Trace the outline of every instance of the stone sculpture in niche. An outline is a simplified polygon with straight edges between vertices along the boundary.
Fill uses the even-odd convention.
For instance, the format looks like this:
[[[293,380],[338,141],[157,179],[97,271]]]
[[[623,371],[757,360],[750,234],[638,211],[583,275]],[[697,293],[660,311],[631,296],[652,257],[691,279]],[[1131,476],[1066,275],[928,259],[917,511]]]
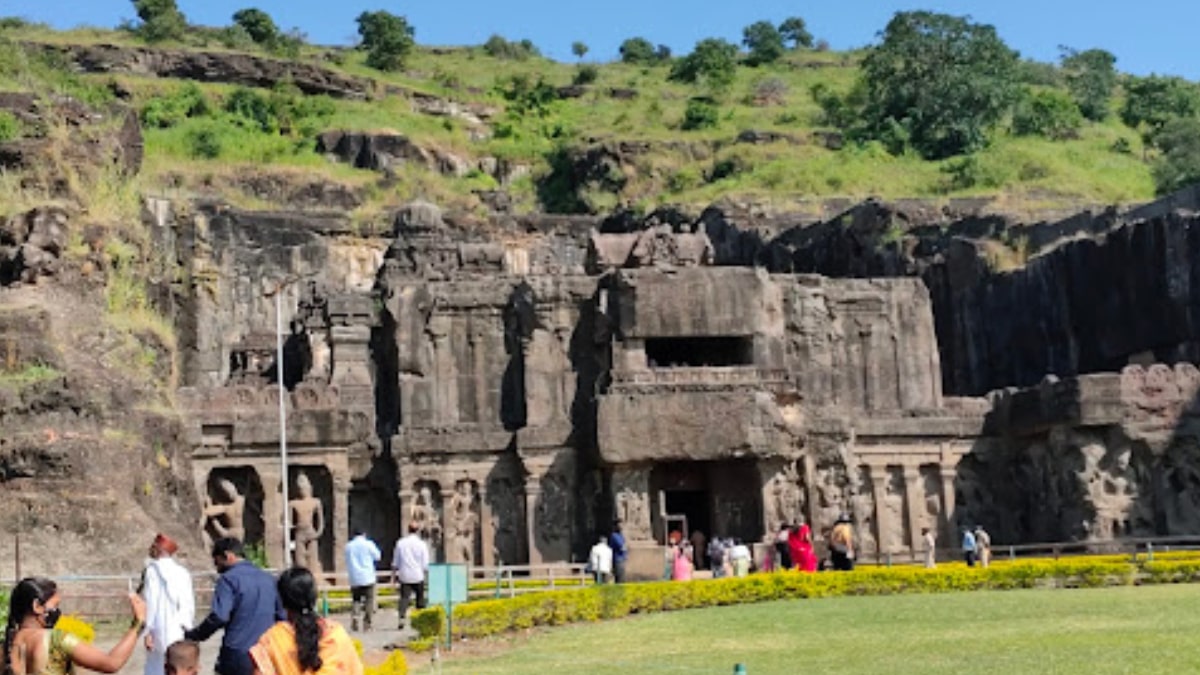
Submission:
[[[616,495],[618,519],[622,522],[623,534],[630,540],[649,539],[651,534],[647,527],[649,523],[648,506],[648,496],[629,487],[625,487]]]
[[[448,547],[447,558],[453,562],[474,563],[475,542],[478,519],[475,510],[476,497],[471,481],[461,481],[457,486],[455,494],[450,505],[450,531],[447,538]]]
[[[217,484],[218,490],[228,501],[221,503],[214,503],[210,494],[206,496],[203,506],[200,526],[206,549],[210,549],[214,540],[229,537],[244,541],[245,537],[244,515],[245,499],[230,479],[222,479]]]
[[[554,474],[549,474],[542,480],[542,495],[538,502],[536,523],[538,536],[541,541],[549,550],[567,541],[569,533],[569,508],[570,496],[562,478]]]
[[[439,520],[439,516],[430,487],[426,485],[420,488],[409,512],[410,522],[418,523],[420,536],[425,539],[434,553],[439,550],[442,537],[442,528]]]
[[[306,567],[317,577],[321,572],[320,548],[319,544],[325,528],[323,503],[313,495],[313,488],[306,474],[300,473],[296,482],[300,497],[289,501],[294,532],[293,539],[295,550],[294,562],[297,566]]]

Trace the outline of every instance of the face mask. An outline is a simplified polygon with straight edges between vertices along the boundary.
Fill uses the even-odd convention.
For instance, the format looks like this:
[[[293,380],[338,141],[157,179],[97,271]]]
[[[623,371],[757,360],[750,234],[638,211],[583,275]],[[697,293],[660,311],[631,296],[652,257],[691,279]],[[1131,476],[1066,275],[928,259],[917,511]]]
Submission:
[[[61,609],[59,607],[48,609],[43,618],[43,624],[45,628],[50,629],[54,627],[62,615]]]

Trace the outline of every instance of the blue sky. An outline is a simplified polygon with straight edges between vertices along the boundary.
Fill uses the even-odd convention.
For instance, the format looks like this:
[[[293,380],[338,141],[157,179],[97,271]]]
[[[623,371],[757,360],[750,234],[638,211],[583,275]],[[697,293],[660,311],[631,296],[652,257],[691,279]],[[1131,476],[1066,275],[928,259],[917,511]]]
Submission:
[[[924,9],[967,15],[996,26],[1001,36],[1024,56],[1046,61],[1057,60],[1059,44],[1081,49],[1100,46],[1118,55],[1118,68],[1126,72],[1172,74],[1200,80],[1200,60],[1194,56],[1195,32],[1200,23],[1200,4],[1194,0],[1145,0],[1135,3],[1112,0],[988,0],[926,1],[918,4],[873,0],[842,0],[804,4],[774,0],[750,2],[699,0],[610,0],[587,2],[576,0],[419,0],[411,3],[310,0],[179,0],[180,7],[194,23],[226,25],[235,10],[254,5],[269,12],[283,28],[299,27],[312,41],[328,44],[348,43],[355,35],[354,19],[360,11],[382,9],[406,16],[416,28],[418,43],[430,45],[479,44],[495,32],[511,39],[530,38],[549,56],[571,61],[570,44],[579,39],[590,46],[589,60],[615,59],[618,44],[626,37],[641,35],[683,54],[702,37],[717,36],[739,42],[742,27],[762,18],[776,22],[792,14],[804,17],[814,35],[841,49],[869,44],[897,10]],[[130,0],[0,0],[0,15],[16,15],[62,27],[87,25],[112,26],[134,14]]]

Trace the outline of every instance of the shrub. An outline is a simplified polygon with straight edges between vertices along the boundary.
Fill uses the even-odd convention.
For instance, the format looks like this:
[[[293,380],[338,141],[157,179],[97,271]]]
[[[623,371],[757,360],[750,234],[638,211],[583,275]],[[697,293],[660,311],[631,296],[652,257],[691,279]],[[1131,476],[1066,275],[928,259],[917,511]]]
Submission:
[[[719,38],[707,38],[698,42],[692,52],[674,65],[669,76],[671,80],[687,83],[698,84],[707,88],[714,94],[723,92],[731,86],[736,74],[738,50],[737,46]]]
[[[719,110],[711,100],[696,98],[692,98],[687,104],[681,126],[683,130],[697,130],[717,127],[719,120]]]
[[[1040,136],[1053,140],[1062,140],[1076,138],[1084,120],[1077,103],[1068,95],[1058,91],[1047,90],[1029,93],[1015,109],[1012,123],[1014,133],[1018,135]]]
[[[649,65],[655,62],[655,56],[654,45],[647,39],[640,37],[627,38],[622,42],[619,48],[619,52],[622,62],[630,64],[640,64]]]
[[[0,110],[0,142],[5,142],[17,139],[22,135],[22,126],[19,120],[9,111]]]
[[[950,563],[934,570],[914,567],[864,568],[853,572],[808,574],[793,572],[753,575],[748,577],[684,583],[668,582],[594,586],[584,589],[527,594],[507,599],[479,601],[456,606],[453,627],[456,636],[474,638],[527,628],[612,619],[636,614],[790,599],[947,592],[990,589],[999,590],[1026,588],[1049,584],[1060,587],[1087,587],[1132,584],[1139,568],[1125,561],[1081,560],[998,562],[985,569]],[[1148,563],[1153,572],[1144,578],[1174,579],[1183,577],[1200,579],[1200,561]]]
[[[751,66],[756,66],[771,63],[778,60],[785,53],[785,38],[775,26],[768,21],[758,21],[744,28],[742,44],[750,51],[745,62]]]
[[[1151,135],[1175,117],[1191,117],[1200,113],[1200,90],[1192,83],[1177,77],[1163,77],[1152,75],[1148,77],[1131,77],[1125,82],[1126,100],[1121,112],[1121,120],[1128,126],[1134,128],[1145,128]]]
[[[364,675],[406,675],[409,671],[407,661],[402,651],[398,650],[393,650],[385,660],[380,665],[366,667],[362,670]]]
[[[1091,49],[1081,52],[1064,47],[1061,60],[1063,70],[1066,72],[1067,85],[1083,116],[1092,121],[1102,121],[1108,116],[1112,93],[1117,84],[1116,57],[1110,52],[1100,49]]]
[[[203,159],[218,159],[223,151],[223,145],[219,131],[212,126],[206,125],[189,131],[187,137],[187,144],[189,155],[194,158]]]
[[[1166,123],[1154,136],[1154,143],[1163,151],[1152,168],[1157,194],[1162,195],[1169,194],[1190,184],[1200,181],[1200,120],[1193,118],[1179,118]]]
[[[756,84],[751,103],[756,106],[783,105],[786,101],[789,89],[785,81],[777,77],[770,77],[762,80]]]
[[[169,95],[155,97],[148,100],[141,111],[141,122],[144,127],[153,128],[169,128],[177,125],[189,118],[202,117],[211,113],[211,106],[203,91],[194,83],[187,83]]]
[[[586,85],[595,82],[599,76],[599,71],[597,67],[590,64],[580,66],[577,70],[573,79],[573,84],[578,85]]]
[[[413,612],[411,616],[411,625],[421,638],[437,637],[445,633],[446,615],[443,606],[437,605]]]
[[[508,60],[525,60],[529,58],[539,56],[540,52],[530,40],[526,39],[519,41],[509,41],[499,34],[494,34],[483,44],[483,51],[494,58]]]

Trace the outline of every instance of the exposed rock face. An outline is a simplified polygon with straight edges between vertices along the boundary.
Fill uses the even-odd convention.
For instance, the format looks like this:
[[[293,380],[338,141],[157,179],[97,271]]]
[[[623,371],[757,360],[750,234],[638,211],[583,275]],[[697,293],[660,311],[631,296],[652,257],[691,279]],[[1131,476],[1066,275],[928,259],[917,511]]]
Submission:
[[[105,110],[94,110],[76,100],[63,97],[41,98],[31,94],[15,93],[0,93],[0,110],[6,110],[18,118],[27,131],[24,138],[0,144],[0,168],[17,171],[35,169],[58,171],[61,167],[47,166],[47,158],[53,156],[85,177],[93,169],[114,166],[126,174],[136,174],[140,169],[143,156],[143,140],[136,112],[121,106],[111,106]],[[64,144],[50,139],[49,128],[59,125],[66,127],[68,138]]]
[[[11,217],[0,226],[0,287],[17,281],[34,282],[40,277],[53,275],[58,269],[59,259],[67,245],[68,214],[60,209],[37,209],[29,212]]]
[[[420,146],[406,136],[395,134],[373,134],[338,131],[329,131],[318,136],[317,151],[359,168],[380,171],[388,170],[405,163],[412,163],[427,169],[447,175],[459,177],[464,176],[473,168],[469,160],[444,150]]]

